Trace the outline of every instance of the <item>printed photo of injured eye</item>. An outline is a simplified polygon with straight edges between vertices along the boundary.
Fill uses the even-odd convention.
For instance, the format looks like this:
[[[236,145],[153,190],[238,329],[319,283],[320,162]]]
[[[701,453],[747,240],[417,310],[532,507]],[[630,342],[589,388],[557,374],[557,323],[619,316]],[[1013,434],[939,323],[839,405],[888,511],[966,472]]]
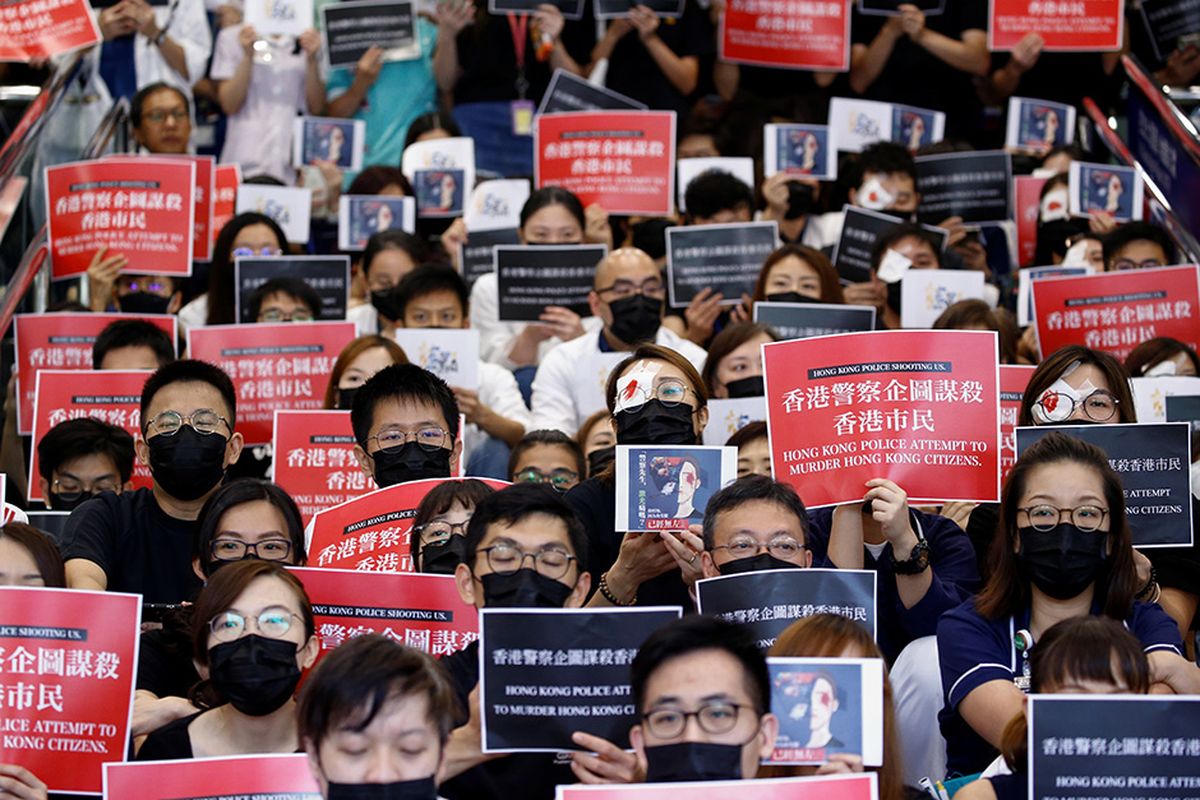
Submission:
[[[857,665],[828,663],[800,668],[780,668],[772,664],[772,707],[778,714],[781,726],[773,762],[778,763],[825,763],[830,755],[837,753],[862,754],[861,691],[862,676]]]

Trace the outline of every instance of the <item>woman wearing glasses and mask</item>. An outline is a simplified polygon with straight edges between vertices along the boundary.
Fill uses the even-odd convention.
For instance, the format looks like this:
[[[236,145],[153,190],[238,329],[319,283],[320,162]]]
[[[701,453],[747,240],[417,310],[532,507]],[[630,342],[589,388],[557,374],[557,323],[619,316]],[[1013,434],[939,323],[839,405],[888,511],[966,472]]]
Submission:
[[[429,574],[453,575],[459,563],[467,560],[465,533],[476,506],[495,491],[492,487],[480,480],[468,478],[463,480],[447,480],[429,491],[422,500],[415,513],[410,539],[412,563],[416,571]]]
[[[1123,622],[1144,647],[1151,665],[1152,681],[1165,691],[1192,693],[1200,691],[1200,669],[1181,658],[1182,644],[1176,623],[1157,605],[1134,600],[1138,582],[1120,480],[1101,449],[1061,433],[1053,431],[1027,449],[1010,472],[1002,496],[1000,530],[990,554],[995,569],[981,594],[941,617],[937,637],[945,704],[939,718],[947,746],[948,774],[966,775],[982,770],[996,755],[1006,723],[1022,710],[1022,695],[1030,686],[1029,656],[1041,636],[1055,623],[1078,616],[1101,615]]]
[[[292,753],[301,749],[293,697],[302,672],[315,662],[319,648],[311,605],[300,582],[280,564],[252,559],[230,565],[214,574],[195,603],[193,623],[193,657],[208,673],[208,681],[221,702],[204,711],[176,720],[150,734],[138,752],[137,760],[159,760],[271,753]]]
[[[689,583],[701,574],[702,539],[691,533],[667,534],[626,531],[621,539],[615,538],[615,472],[611,466],[569,491],[566,498],[588,529],[589,559],[600,586],[589,605],[691,605],[684,578],[689,576],[680,569],[695,573]],[[708,391],[700,375],[687,359],[672,349],[654,344],[642,344],[612,370],[605,392],[617,445],[698,445],[708,418]]]

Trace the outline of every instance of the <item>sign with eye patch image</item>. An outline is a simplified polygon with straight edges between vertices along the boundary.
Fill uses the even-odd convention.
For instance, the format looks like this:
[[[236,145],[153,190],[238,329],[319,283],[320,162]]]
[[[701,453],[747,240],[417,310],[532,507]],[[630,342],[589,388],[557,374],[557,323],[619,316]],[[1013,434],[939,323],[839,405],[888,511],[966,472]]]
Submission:
[[[621,532],[687,530],[690,525],[703,523],[705,506],[715,492],[736,478],[737,449],[733,447],[683,446],[635,446],[621,445],[616,448],[616,481],[617,491],[616,530]]]

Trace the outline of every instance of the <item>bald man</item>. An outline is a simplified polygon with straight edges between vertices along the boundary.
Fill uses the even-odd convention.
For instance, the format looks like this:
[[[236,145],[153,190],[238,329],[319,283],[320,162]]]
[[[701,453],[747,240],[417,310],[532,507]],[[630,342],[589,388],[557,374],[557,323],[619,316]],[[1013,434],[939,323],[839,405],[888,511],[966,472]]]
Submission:
[[[586,418],[605,407],[604,386],[611,368],[639,344],[651,341],[676,350],[701,370],[706,354],[704,350],[662,326],[666,289],[662,274],[650,256],[637,248],[622,248],[613,251],[598,264],[588,302],[592,313],[603,322],[602,328],[556,346],[545,355],[533,382],[532,405],[533,429],[556,429],[573,436]]]

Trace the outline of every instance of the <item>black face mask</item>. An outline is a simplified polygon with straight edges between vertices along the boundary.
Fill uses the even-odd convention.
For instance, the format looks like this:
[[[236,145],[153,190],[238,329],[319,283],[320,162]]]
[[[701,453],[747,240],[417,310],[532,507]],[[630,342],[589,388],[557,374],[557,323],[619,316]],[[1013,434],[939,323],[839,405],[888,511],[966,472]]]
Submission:
[[[360,387],[350,387],[352,388],[338,389],[338,410],[352,410],[353,401],[357,392]]]
[[[250,634],[230,642],[218,644],[209,650],[210,679],[217,690],[240,712],[249,716],[261,717],[278,710],[293,696],[301,675],[296,659],[298,649],[293,642]]]
[[[663,300],[638,294],[614,301],[609,304],[613,317],[613,322],[610,328],[612,334],[626,344],[633,345],[654,340],[660,327],[663,308]]]
[[[615,446],[611,446],[594,450],[587,455],[588,469],[588,476],[593,477],[597,475],[615,460]]]
[[[726,388],[729,398],[734,399],[764,396],[765,392],[764,378],[761,374],[733,381],[726,384]]]
[[[390,289],[371,291],[371,303],[381,317],[393,322],[400,320],[403,315],[403,310],[398,301],[397,295],[394,287]]]
[[[416,442],[408,442],[402,446],[381,450],[372,454],[375,481],[381,488],[405,482],[433,478],[449,478],[451,474],[450,465],[450,449],[440,447],[433,451],[427,450]]]
[[[223,462],[228,440],[216,433],[202,435],[186,423],[172,435],[160,434],[146,440],[149,451],[150,470],[156,484],[169,495],[184,502],[196,500],[205,495],[220,483],[224,476],[225,468]]]
[[[765,296],[766,301],[771,302],[794,303],[819,303],[824,302],[819,299],[814,299],[801,294],[796,291],[788,291],[769,294]]]
[[[50,491],[46,499],[47,505],[51,511],[72,511],[81,505],[94,497],[93,493],[81,492],[78,497],[68,500],[63,499],[59,494]]]
[[[1070,426],[1095,425],[1104,424],[1088,418],[1074,418],[1059,422],[1049,423],[1058,426]]]
[[[421,548],[422,567],[421,572],[431,574],[450,575],[454,573],[458,564],[463,563],[466,559],[467,551],[465,535],[451,535],[446,542],[433,545],[427,545]]]
[[[693,410],[689,405],[682,403],[672,406],[667,406],[657,399],[652,399],[634,411],[618,411],[616,415],[617,429],[616,438],[618,444],[697,445],[697,437],[692,420]]]
[[[1061,523],[1051,530],[1043,532],[1027,527],[1019,529],[1020,545],[1017,557],[1021,572],[1043,593],[1055,599],[1064,600],[1078,596],[1090,585],[1105,579],[1109,566],[1105,550],[1109,533],[1100,531],[1085,532],[1070,523]]]
[[[349,784],[328,782],[327,800],[436,800],[437,790],[433,775],[427,778],[389,783]]]
[[[557,580],[549,578],[530,568],[523,568],[509,574],[489,573],[480,579],[483,588],[485,608],[562,608],[574,589]]]
[[[166,314],[172,297],[165,297],[149,292],[139,291],[117,297],[117,305],[121,312],[143,314]]]
[[[646,747],[645,752],[647,763],[646,781],[650,783],[667,782],[737,780],[743,778],[741,765],[743,745],[700,742],[680,742],[674,744]]]
[[[751,557],[736,559],[718,566],[718,570],[721,575],[729,575],[780,569],[793,569],[800,568],[798,564],[782,560],[764,552]]]
[[[814,192],[811,185],[790,180],[786,185],[788,192],[788,208],[784,215],[785,220],[792,220],[797,219],[811,212],[814,202]]]

